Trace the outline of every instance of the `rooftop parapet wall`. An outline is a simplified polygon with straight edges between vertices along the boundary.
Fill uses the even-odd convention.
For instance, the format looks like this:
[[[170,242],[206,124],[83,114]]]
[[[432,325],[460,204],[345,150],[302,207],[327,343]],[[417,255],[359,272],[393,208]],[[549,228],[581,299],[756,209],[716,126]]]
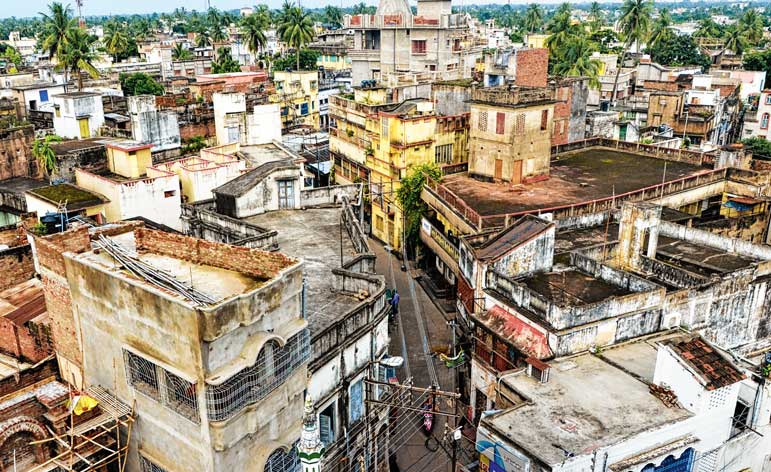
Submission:
[[[729,238],[715,234],[711,232],[694,228],[684,226],[664,221],[659,222],[659,235],[665,236],[687,241],[689,242],[719,249],[744,256],[765,260],[771,260],[771,247],[756,244],[739,239]]]
[[[552,100],[552,92],[549,88],[533,87],[510,87],[502,87],[472,88],[470,102],[494,105],[511,106],[523,106],[532,103],[540,103]]]

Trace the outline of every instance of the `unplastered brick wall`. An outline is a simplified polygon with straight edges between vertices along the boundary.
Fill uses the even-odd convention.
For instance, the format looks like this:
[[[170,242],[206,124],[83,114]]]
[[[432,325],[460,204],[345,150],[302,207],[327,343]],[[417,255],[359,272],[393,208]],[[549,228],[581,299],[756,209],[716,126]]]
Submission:
[[[28,362],[35,363],[40,361],[53,353],[54,350],[50,328],[47,324],[37,323],[33,321],[29,321],[20,327],[10,320],[4,317],[0,317],[0,352],[22,360]]]
[[[63,255],[66,252],[80,253],[90,249],[90,238],[87,226],[81,226],[59,233],[45,236],[35,237],[36,254],[40,265],[62,276],[65,276],[64,258]]]
[[[42,278],[43,286],[50,323],[50,330],[57,353],[80,366],[82,358],[72,307],[72,302],[69,287],[43,274]]]
[[[262,279],[269,279],[275,276],[282,270],[294,264],[296,260],[279,253],[275,253],[203,240],[144,228],[139,228],[134,231],[137,250],[151,252],[177,258],[199,264],[212,266],[230,270]]]
[[[4,379],[0,380],[0,398],[12,393],[26,388],[48,379],[54,380],[58,374],[57,364],[55,359],[51,359],[29,369],[22,371],[19,376],[9,376]]]
[[[0,252],[0,291],[1,291],[31,279],[35,274],[34,262],[31,248],[29,244],[13,247]]]

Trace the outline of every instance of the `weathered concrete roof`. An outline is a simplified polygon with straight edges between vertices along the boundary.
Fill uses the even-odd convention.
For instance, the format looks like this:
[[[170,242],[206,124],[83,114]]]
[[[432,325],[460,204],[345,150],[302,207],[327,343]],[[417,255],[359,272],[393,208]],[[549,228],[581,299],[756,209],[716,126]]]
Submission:
[[[521,280],[527,287],[543,296],[552,302],[560,306],[577,306],[595,303],[614,296],[621,296],[633,293],[626,289],[609,283],[572,268],[557,272],[540,272]]]
[[[303,270],[307,285],[306,290],[306,315],[311,333],[318,333],[339,319],[345,313],[359,303],[357,299],[334,292],[334,277],[331,270],[340,267],[340,241],[342,236],[343,250],[346,261],[355,256],[355,250],[346,231],[340,228],[341,208],[317,208],[304,210],[284,210],[268,212],[248,218],[245,221],[270,230],[278,230],[278,242],[281,253],[304,260]]]
[[[270,174],[279,170],[290,170],[294,169],[299,171],[298,167],[294,162],[288,161],[276,161],[266,163],[212,190],[213,193],[236,197],[240,197],[256,186]]]
[[[691,272],[704,276],[729,273],[752,265],[760,260],[725,251],[704,245],[667,237],[659,236],[656,254],[656,258],[662,260]]]
[[[550,179],[516,186],[504,185],[479,181],[462,174],[447,175],[441,182],[473,209],[484,216],[547,208],[589,201],[661,184],[666,164],[666,181],[704,172],[703,168],[685,163],[668,161],[602,148],[596,148],[574,153],[552,162]]]
[[[482,420],[521,448],[549,465],[561,464],[566,458],[565,450],[578,455],[613,444],[640,433],[689,418],[692,414],[684,409],[667,407],[649,392],[647,385],[628,373],[589,353],[550,362],[551,368],[548,382],[542,383],[525,375],[504,377],[503,382],[534,402],[489,416]],[[649,361],[655,363],[655,351],[651,351]]]
[[[540,218],[530,215],[525,215],[514,223],[500,232],[499,234],[487,241],[475,249],[476,258],[485,261],[496,260],[537,236],[548,230],[554,224]]]

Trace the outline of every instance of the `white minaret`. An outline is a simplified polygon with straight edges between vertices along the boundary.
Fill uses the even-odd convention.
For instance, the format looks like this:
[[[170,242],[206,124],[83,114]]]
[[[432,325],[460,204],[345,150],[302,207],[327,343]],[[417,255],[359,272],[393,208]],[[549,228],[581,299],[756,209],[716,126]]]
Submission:
[[[321,443],[317,418],[314,411],[312,398],[308,397],[306,401],[303,420],[303,427],[300,441],[298,445],[298,454],[302,467],[302,472],[321,472],[321,459],[325,451],[324,443]]]

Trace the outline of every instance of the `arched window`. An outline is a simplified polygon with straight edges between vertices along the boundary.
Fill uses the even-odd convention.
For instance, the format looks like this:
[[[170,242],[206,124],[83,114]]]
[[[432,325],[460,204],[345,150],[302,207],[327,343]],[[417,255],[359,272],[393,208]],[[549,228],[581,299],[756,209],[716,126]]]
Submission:
[[[298,472],[300,469],[300,463],[298,458],[296,445],[291,447],[289,453],[282,449],[277,449],[273,452],[270,455],[265,463],[264,472]]]

